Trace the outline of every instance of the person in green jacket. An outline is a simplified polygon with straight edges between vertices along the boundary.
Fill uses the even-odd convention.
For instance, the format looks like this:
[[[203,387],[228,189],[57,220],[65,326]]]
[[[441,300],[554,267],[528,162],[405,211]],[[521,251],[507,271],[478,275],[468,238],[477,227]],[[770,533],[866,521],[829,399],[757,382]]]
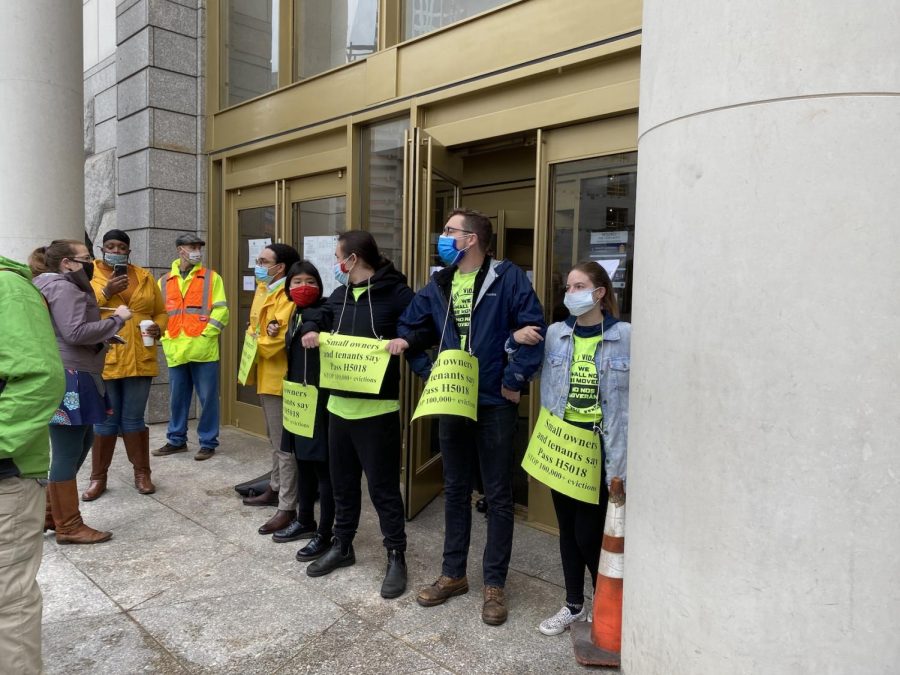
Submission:
[[[42,556],[42,526],[45,520],[47,498],[41,480],[46,478],[49,466],[49,422],[65,391],[64,371],[47,308],[40,293],[32,283],[32,274],[27,266],[0,255],[0,345],[0,660],[5,672],[41,673],[41,631],[42,597],[36,579]]]

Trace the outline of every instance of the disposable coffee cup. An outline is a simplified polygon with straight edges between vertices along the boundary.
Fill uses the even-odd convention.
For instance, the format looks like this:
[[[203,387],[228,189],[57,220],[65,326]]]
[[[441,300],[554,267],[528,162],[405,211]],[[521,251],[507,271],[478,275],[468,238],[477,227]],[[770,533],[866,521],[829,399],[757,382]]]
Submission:
[[[150,347],[154,346],[155,342],[154,338],[148,334],[148,329],[155,323],[151,320],[144,320],[139,323],[143,343],[145,347]]]

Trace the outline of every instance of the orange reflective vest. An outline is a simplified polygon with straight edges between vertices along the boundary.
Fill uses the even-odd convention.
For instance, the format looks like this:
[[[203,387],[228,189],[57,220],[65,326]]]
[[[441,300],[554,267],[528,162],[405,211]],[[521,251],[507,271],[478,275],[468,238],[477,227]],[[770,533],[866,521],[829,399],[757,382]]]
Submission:
[[[178,337],[182,332],[191,337],[200,336],[208,324],[212,324],[221,330],[225,326],[210,317],[213,305],[212,300],[213,283],[215,272],[203,267],[196,272],[183,297],[181,291],[181,277],[170,272],[165,275],[161,287],[164,304],[168,316],[167,331],[172,338]]]

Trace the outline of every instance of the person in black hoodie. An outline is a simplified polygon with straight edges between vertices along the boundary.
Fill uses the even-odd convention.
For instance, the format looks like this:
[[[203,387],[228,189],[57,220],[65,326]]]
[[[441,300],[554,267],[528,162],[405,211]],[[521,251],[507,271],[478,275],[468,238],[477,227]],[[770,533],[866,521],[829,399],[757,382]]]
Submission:
[[[312,537],[311,541],[297,553],[297,561],[309,562],[322,556],[330,548],[334,518],[334,502],[328,463],[328,392],[320,391],[317,398],[313,438],[293,434],[285,428],[282,435],[281,451],[295,455],[298,468],[298,507],[296,519],[285,528],[274,533],[273,538],[277,543]],[[288,366],[286,380],[318,387],[320,366],[318,349],[306,349],[301,342],[302,334],[318,330],[324,304],[322,280],[316,267],[309,261],[303,260],[296,263],[288,270],[284,291],[296,306],[287,327],[286,344]],[[314,505],[317,491],[320,496],[320,518],[317,526],[314,515]]]
[[[406,541],[404,510],[399,485],[401,462],[401,435],[399,395],[399,349],[388,349],[393,353],[379,392],[371,395],[332,389],[328,404],[330,469],[336,510],[333,544],[327,553],[306,568],[310,577],[326,575],[338,568],[353,565],[356,559],[352,543],[358,526],[361,508],[361,474],[365,471],[371,500],[378,514],[388,560],[385,578],[381,588],[381,597],[394,598],[405,592],[407,577],[405,557]],[[397,321],[414,296],[403,275],[382,256],[372,235],[364,231],[355,230],[339,234],[335,254],[334,276],[341,285],[329,298],[318,321],[319,329],[345,335],[392,340],[397,337]],[[318,332],[310,331],[301,337],[303,347],[318,347]]]

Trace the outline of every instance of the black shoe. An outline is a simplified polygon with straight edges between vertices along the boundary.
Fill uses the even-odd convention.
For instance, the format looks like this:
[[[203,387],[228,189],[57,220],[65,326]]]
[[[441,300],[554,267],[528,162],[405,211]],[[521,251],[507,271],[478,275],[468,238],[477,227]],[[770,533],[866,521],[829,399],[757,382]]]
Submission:
[[[352,544],[345,550],[340,540],[335,538],[329,550],[322,556],[307,566],[306,571],[307,575],[311,577],[317,577],[326,575],[338,568],[343,567],[352,566],[355,562],[355,553]]]
[[[381,595],[383,598],[390,599],[398,597],[405,591],[407,583],[407,570],[404,551],[390,550],[387,553],[388,560],[386,574],[381,589]]]
[[[288,526],[273,533],[272,538],[276,543],[284,543],[298,540],[311,538],[317,531],[317,525],[314,520],[311,525],[304,525],[300,523],[295,519]]]
[[[324,537],[317,533],[313,537],[306,546],[300,549],[296,555],[296,559],[301,562],[308,562],[316,560],[322,557],[330,548],[329,538]]]
[[[271,472],[268,473],[253,479],[234,486],[234,489],[242,496],[253,496],[248,494],[250,490],[254,490],[256,495],[261,494],[270,483]]]
[[[487,513],[487,502],[485,498],[481,497],[476,501],[475,506],[476,510],[481,513]]]

